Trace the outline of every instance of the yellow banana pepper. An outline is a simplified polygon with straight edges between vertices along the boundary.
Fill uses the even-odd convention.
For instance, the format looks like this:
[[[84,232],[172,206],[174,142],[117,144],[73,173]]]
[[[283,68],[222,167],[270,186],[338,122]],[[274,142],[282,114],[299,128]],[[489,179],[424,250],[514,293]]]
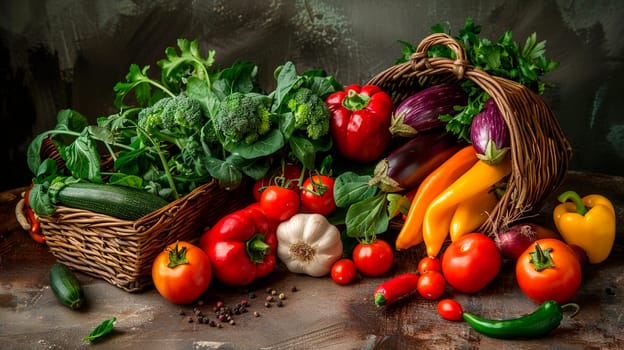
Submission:
[[[601,195],[595,194],[588,195],[582,198],[574,191],[568,191],[561,194],[558,199],[561,204],[557,205],[553,212],[554,222],[559,232],[567,244],[571,244],[576,245],[584,249],[589,259],[589,263],[596,264],[605,260],[609,255],[614,243],[616,231],[616,219],[614,207],[610,201],[605,197]]]
[[[439,254],[444,242],[449,234],[452,217],[455,212],[458,205],[473,196],[490,188],[497,183],[510,174],[512,169],[510,157],[506,157],[500,163],[493,165],[488,164],[483,161],[478,161],[467,171],[456,180],[433,200],[426,209],[423,221],[423,238],[428,256],[435,257]]]
[[[465,200],[458,204],[452,217],[450,225],[450,233],[451,241],[455,241],[467,234],[479,228],[487,219],[489,214],[498,203],[498,199],[493,189],[489,188]]]

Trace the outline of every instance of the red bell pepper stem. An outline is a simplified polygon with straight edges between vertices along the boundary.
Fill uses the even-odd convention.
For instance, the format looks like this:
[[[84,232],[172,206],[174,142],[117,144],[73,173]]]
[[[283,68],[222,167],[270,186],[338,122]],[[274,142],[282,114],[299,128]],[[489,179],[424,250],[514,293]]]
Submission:
[[[352,111],[356,111],[364,109],[369,103],[372,97],[362,94],[360,94],[353,90],[350,90],[345,98],[343,99],[342,104],[344,107]]]
[[[264,236],[260,234],[255,234],[251,239],[246,242],[246,250],[249,257],[252,262],[257,263],[263,263],[265,256],[271,253],[271,248],[268,244],[264,242]]]
[[[586,214],[588,210],[586,206],[584,204],[581,197],[574,191],[566,191],[558,196],[558,201],[562,203],[566,202],[566,201],[570,200],[575,204],[576,208],[576,213],[577,213],[581,215],[585,215]]]

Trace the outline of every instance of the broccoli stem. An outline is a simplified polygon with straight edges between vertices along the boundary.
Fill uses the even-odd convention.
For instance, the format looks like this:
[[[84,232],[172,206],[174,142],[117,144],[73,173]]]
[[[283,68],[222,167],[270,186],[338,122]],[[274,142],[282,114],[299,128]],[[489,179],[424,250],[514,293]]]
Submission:
[[[156,149],[156,154],[157,153],[167,177],[168,183],[171,189],[175,199],[177,199],[180,197],[176,187],[176,185],[170,170],[169,166],[165,157],[163,153],[160,148],[159,144],[144,130],[137,125],[137,129],[143,134]]]

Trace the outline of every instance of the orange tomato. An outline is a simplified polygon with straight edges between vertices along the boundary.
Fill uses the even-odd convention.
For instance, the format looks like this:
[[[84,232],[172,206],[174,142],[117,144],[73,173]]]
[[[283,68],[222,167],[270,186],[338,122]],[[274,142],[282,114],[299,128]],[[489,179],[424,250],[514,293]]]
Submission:
[[[200,248],[188,242],[180,241],[168,245],[165,250],[158,255],[154,261],[152,267],[152,279],[157,290],[163,297],[176,304],[184,304],[192,302],[201,296],[207,289],[210,284],[212,275],[212,269],[208,255]]]

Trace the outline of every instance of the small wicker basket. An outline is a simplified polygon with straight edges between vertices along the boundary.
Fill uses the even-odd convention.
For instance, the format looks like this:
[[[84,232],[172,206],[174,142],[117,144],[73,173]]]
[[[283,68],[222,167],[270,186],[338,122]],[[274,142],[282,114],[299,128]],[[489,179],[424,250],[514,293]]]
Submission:
[[[368,83],[379,87],[390,94],[395,104],[426,87],[441,83],[460,83],[465,79],[473,81],[494,99],[509,129],[512,164],[512,172],[507,184],[507,190],[480,230],[488,234],[494,234],[514,222],[537,213],[547,196],[561,184],[567,172],[568,163],[572,155],[572,148],[561,129],[557,118],[541,97],[521,84],[499,77],[491,75],[473,66],[466,58],[465,50],[458,41],[446,34],[432,34],[421,41],[410,61],[392,66],[374,76]],[[435,45],[445,45],[455,52],[456,60],[440,57],[432,58],[427,55],[428,49]]]
[[[152,264],[157,255],[164,250],[167,245],[178,240],[195,241],[202,229],[213,224],[223,216],[245,205],[247,201],[243,200],[251,192],[246,186],[230,191],[220,188],[216,180],[200,186],[185,196],[135,221],[123,220],[85,210],[59,206],[51,216],[40,216],[41,229],[49,249],[58,261],[74,269],[104,280],[128,292],[139,291],[152,284],[151,271]]]
[[[52,215],[39,217],[41,231],[45,238],[46,245],[59,262],[63,263],[71,268],[104,280],[128,292],[137,292],[152,284],[151,270],[153,261],[169,244],[179,240],[194,242],[205,228],[212,225],[224,216],[250,203],[252,198],[249,181],[244,181],[237,189],[227,190],[220,187],[217,181],[213,180],[198,187],[186,195],[145,216],[134,221],[120,219],[110,216],[80,209],[58,206]],[[41,159],[52,158],[60,169],[66,164],[50,138],[44,138],[40,151]],[[112,168],[112,158],[106,156],[101,164],[102,168]]]

